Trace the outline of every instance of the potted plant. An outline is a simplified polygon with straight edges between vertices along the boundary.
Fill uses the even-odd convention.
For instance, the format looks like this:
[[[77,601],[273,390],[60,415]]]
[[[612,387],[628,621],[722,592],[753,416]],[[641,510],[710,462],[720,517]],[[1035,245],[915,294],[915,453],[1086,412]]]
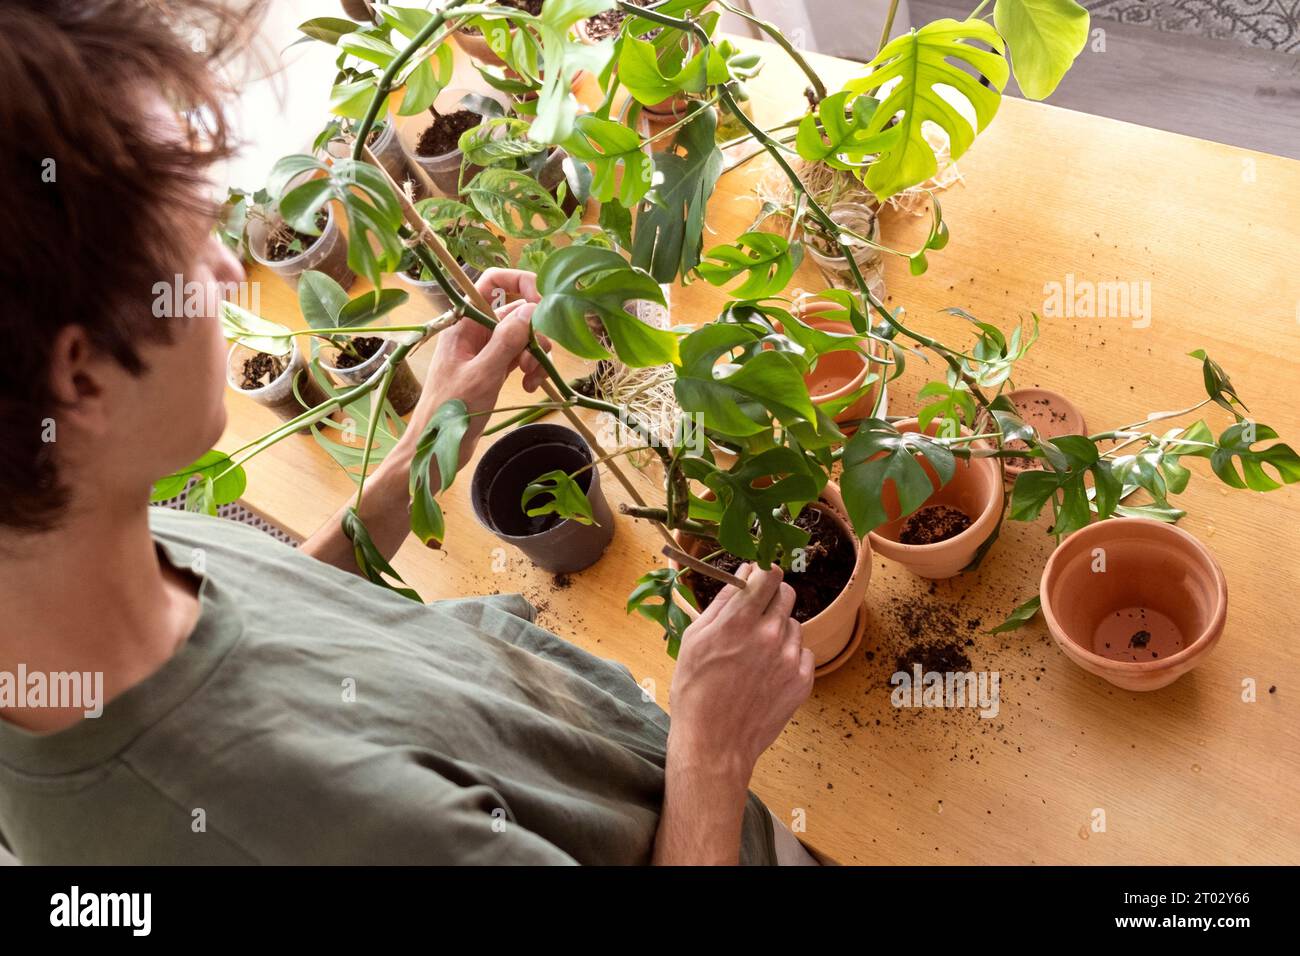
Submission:
[[[251,257],[295,287],[302,273],[313,270],[324,273],[345,287],[351,287],[356,274],[348,267],[346,242],[339,228],[331,205],[323,204],[315,209],[309,219],[298,219],[291,223],[280,213],[273,203],[259,203],[251,199],[247,204],[244,223],[244,245]]]
[[[594,453],[579,433],[559,425],[540,423],[517,427],[491,446],[476,467],[471,484],[471,499],[478,521],[497,536],[521,550],[536,566],[556,574],[581,571],[599,559],[614,534],[614,517],[603,494]]]
[[[227,381],[230,387],[269,409],[284,421],[293,420],[306,409],[315,407],[326,400],[325,392],[311,375],[301,351],[293,341],[274,343],[271,351],[259,351],[237,342],[232,344],[227,357]],[[225,308],[240,308],[232,303],[228,303]]]
[[[486,115],[498,115],[502,107],[497,101],[465,90],[447,89],[428,109],[429,122],[409,124],[403,134],[403,147],[412,162],[425,171],[439,192],[446,197],[458,197],[461,193],[462,182],[472,178],[477,170],[473,166],[465,167],[460,143],[462,135],[482,123]]]
[[[437,234],[471,279],[476,279],[487,268],[509,266],[510,260],[501,238],[487,228],[483,219],[474,208],[453,199],[432,197],[416,203],[415,209]],[[421,294],[438,313],[452,308],[451,301],[430,271],[413,251],[407,249],[403,254],[396,277],[398,281]]]
[[[929,335],[883,304],[854,256],[853,235],[807,188],[789,156],[850,173],[880,202],[931,177],[938,162],[921,126],[933,122],[947,130],[955,158],[995,114],[1011,61],[1026,95],[1042,98],[1055,86],[1086,39],[1086,14],[1067,0],[1050,0],[1040,14],[1067,43],[1041,46],[1037,25],[1010,19],[1000,29],[979,18],[929,24],[886,43],[859,76],[831,91],[772,25],[761,25],[809,78],[809,111],[774,131],[758,127],[737,100],[748,64],[728,55],[699,2],[676,0],[649,9],[609,0],[551,0],[541,11],[538,31],[520,30],[502,57],[525,78],[534,43],[548,70],[528,119],[504,115],[462,134],[461,148],[517,150],[467,183],[465,204],[512,238],[527,238],[541,298],[532,318],[536,331],[578,359],[670,371],[679,424],[670,437],[622,408],[570,386],[541,347],[530,348],[549,376],[546,401],[517,412],[559,409],[569,416],[588,447],[580,458],[484,468],[480,489],[516,472],[508,495],[503,484],[488,521],[518,495],[516,518],[611,533],[593,494],[601,467],[638,499],[618,464],[628,454],[653,455],[662,497],[623,509],[658,528],[674,562],[651,570],[637,582],[627,608],[661,623],[674,652],[692,613],[739,562],[779,563],[792,577],[831,554],[836,571],[806,603],[806,623],[835,618],[825,637],[811,626],[819,660],[835,665],[851,654],[874,532],[883,550],[887,527],[936,504],[967,475],[999,475],[1004,460],[1022,456],[1045,464],[1018,476],[1005,501],[998,480],[964,533],[972,568],[993,548],[1003,520],[1034,520],[1050,506],[1053,534],[1069,548],[1072,534],[1141,517],[1172,523],[1183,513],[1169,501],[1191,478],[1183,459],[1204,457],[1223,483],[1265,492],[1300,480],[1300,457],[1269,428],[1250,419],[1224,369],[1198,351],[1206,398],[1187,407],[1096,433],[1047,436],[1022,419],[1008,395],[1015,367],[1037,337],[1037,322],[1006,330],[968,315],[973,341],[946,343]],[[413,228],[355,142],[352,158],[321,167],[310,157],[289,157],[277,166],[280,177],[315,173],[280,199],[291,225],[333,200],[347,217],[350,261],[379,285],[407,247],[451,299],[452,311],[415,325],[388,327],[399,336],[374,373],[231,456],[204,456],[201,505],[214,508],[247,457],[373,393],[385,399],[406,356],[455,320],[495,326],[493,312],[464,275],[428,246],[441,241],[432,230]],[[835,307],[810,315],[784,299],[807,233],[748,233],[703,252],[705,208],[723,163],[716,139],[718,109],[740,124],[791,184],[793,209],[839,249],[854,287],[822,293]],[[943,374],[920,389],[917,422],[889,421],[877,401],[866,419],[837,424],[834,405],[815,402],[808,385],[829,355],[854,350],[873,355],[886,381],[897,382],[909,357],[927,356]],[[572,226],[536,220],[535,193],[493,182],[488,173],[525,175],[522,165],[561,146],[587,173],[611,247],[583,242],[548,251],[535,244]],[[412,532],[435,546],[447,530],[435,496],[454,482],[469,413],[454,399],[435,410],[410,471]],[[408,40],[373,79],[355,136],[363,143],[388,98],[420,64],[436,60],[466,19],[455,13],[465,0],[450,0],[435,12],[378,5],[381,16],[403,25]],[[691,274],[732,291],[722,313],[690,330],[652,326],[626,311],[629,300],[665,303],[660,285]],[[651,101],[686,95],[686,115],[651,140],[611,118],[609,107],[619,82]],[[629,74],[621,57],[648,25],[696,52],[676,74],[648,62],[644,78]],[[343,519],[361,570],[372,580],[414,597],[373,547],[354,508]],[[246,325],[227,329],[233,341],[368,334],[326,310],[339,324],[295,332]],[[569,36],[576,22],[615,7],[628,14],[613,41],[581,45]],[[618,417],[631,439],[608,453],[585,431],[576,407]],[[606,101],[594,112],[581,114],[567,82],[580,67],[600,78]],[[1233,417],[1217,437],[1205,422],[1155,427],[1214,403]],[[928,107],[937,85],[950,85],[972,108],[975,121]],[[916,272],[949,238],[936,203],[929,237],[909,258]],[[360,496],[380,416],[373,415],[357,477]],[[513,460],[514,433],[506,433],[483,457]],[[1017,626],[1037,613],[1038,597],[1014,611],[1005,627]],[[533,24],[532,15],[497,5],[492,18]],[[773,136],[793,129],[792,148]],[[429,484],[435,457],[441,486]]]

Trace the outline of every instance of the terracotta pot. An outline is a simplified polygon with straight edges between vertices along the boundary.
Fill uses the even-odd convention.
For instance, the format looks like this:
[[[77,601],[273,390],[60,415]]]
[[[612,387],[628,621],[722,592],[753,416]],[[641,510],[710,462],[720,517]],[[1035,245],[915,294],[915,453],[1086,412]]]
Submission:
[[[587,494],[596,524],[588,525],[550,515],[528,517],[520,504],[526,486],[541,475],[559,468],[570,474],[594,461],[594,454],[580,434],[563,426],[541,423],[517,427],[500,437],[479,460],[471,481],[471,500],[479,522],[498,537],[522,551],[538,567],[553,573],[577,572],[597,562],[614,535],[614,516],[601,490],[598,468],[589,468],[575,479]]]
[[[898,517],[900,509],[896,489],[892,481],[885,481],[882,490],[882,503],[891,520],[868,534],[872,547],[883,556],[903,565],[914,574],[929,579],[941,579],[955,576],[970,564],[979,548],[992,532],[999,518],[1003,486],[995,458],[957,459],[953,478],[940,488],[938,477],[931,465],[921,457],[920,461],[936,490],[921,508],[943,505],[962,511],[972,522],[965,531],[945,540],[929,544],[904,544],[899,539],[906,519]],[[917,432],[921,429],[916,418],[894,423],[900,432]],[[932,423],[926,433],[933,435],[937,429],[937,423]]]
[[[1036,429],[1041,437],[1050,439],[1073,434],[1086,434],[1086,425],[1082,412],[1063,395],[1042,388],[1025,388],[1011,391],[1005,395],[1016,406],[1022,420]],[[1030,458],[1023,459],[1009,458],[1003,462],[1007,479],[1012,481],[1021,473],[1028,470],[1041,470],[1044,466],[1043,460]]]
[[[283,421],[290,421],[306,410],[324,403],[329,399],[322,387],[312,376],[296,341],[288,364],[279,377],[261,388],[248,390],[241,387],[244,362],[257,353],[236,341],[229,349],[227,361],[227,381],[231,389],[270,409]],[[295,395],[294,386],[295,378],[302,401]],[[311,430],[310,426],[298,430],[302,434],[310,434]]]
[[[828,483],[814,507],[818,507],[837,522],[854,544],[857,554],[854,569],[844,588],[832,603],[811,619],[802,624],[803,645],[812,651],[819,677],[842,665],[849,657],[859,638],[860,618],[872,569],[870,545],[856,537],[847,516],[839,488],[835,483]],[[698,557],[705,542],[679,531],[674,534],[681,549]],[[700,613],[683,600],[677,602],[694,621]],[[669,561],[671,566],[679,568],[678,563]]]
[[[1210,552],[1190,534],[1172,525],[1145,518],[1115,518],[1094,523],[1066,537],[1046,563],[1039,586],[1042,608],[1050,634],[1068,657],[1084,669],[1130,691],[1147,691],[1164,687],[1204,661],[1221,636],[1228,612],[1225,575]]]
[[[482,64],[496,66],[505,66],[504,61],[492,50],[487,41],[486,36],[481,33],[468,34],[463,30],[457,30],[453,35],[454,42],[470,57]],[[509,29],[505,21],[500,21],[501,29]]]
[[[339,228],[332,203],[327,203],[328,220],[320,236],[301,253],[282,260],[272,261],[266,258],[268,228],[266,222],[260,219],[250,219],[246,232],[248,250],[254,259],[278,275],[296,289],[300,275],[307,270],[320,271],[336,281],[346,290],[355,282],[356,275],[347,263],[347,240]]]
[[[397,342],[385,339],[384,345],[361,364],[345,368],[337,366],[338,350],[331,348],[322,349],[320,364],[341,386],[350,387],[365,383],[378,374],[386,356],[397,348]],[[405,359],[397,364],[386,398],[399,416],[408,414],[418,402],[421,394],[421,385]],[[382,337],[382,330],[377,329],[375,334]]]
[[[883,379],[885,367],[871,362],[872,354],[864,348],[857,352],[841,351],[828,353],[818,358],[816,368],[805,379],[814,405],[826,404],[858,390],[872,371]],[[840,310],[840,306],[828,300],[811,298],[795,303],[795,313],[804,323],[820,330],[841,334],[851,334],[855,331],[849,322],[821,318],[824,313]],[[881,385],[880,379],[864,395],[833,417],[837,424],[871,417]],[[886,415],[885,401],[882,397],[882,405],[877,417]]]

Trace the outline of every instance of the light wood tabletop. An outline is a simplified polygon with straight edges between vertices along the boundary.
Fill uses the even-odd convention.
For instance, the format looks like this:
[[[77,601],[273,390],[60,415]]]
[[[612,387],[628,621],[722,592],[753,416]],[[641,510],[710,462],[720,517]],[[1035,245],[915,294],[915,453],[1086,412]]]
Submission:
[[[980,571],[931,584],[876,556],[867,598],[868,626],[862,648],[843,668],[824,678],[758,767],[752,788],[812,846],[844,863],[909,864],[1220,864],[1300,862],[1300,487],[1264,494],[1226,489],[1195,459],[1182,525],[1216,553],[1231,593],[1227,631],[1207,663],[1164,690],[1143,694],[1122,691],[1072,665],[1052,643],[1040,618],[1020,631],[993,636],[986,632],[1033,593],[1053,544],[1045,525],[1009,524]],[[1203,398],[1200,366],[1186,353],[1203,347],[1226,368],[1255,419],[1300,443],[1300,271],[1295,264],[1300,241],[1300,162],[1009,98],[959,166],[965,180],[941,195],[953,239],[917,278],[895,259],[886,272],[890,306],[905,305],[910,323],[948,342],[970,342],[969,325],[939,310],[952,305],[1004,327],[1045,308],[1048,284],[1126,282],[1150,291],[1150,321],[1129,317],[1044,317],[1041,339],[1018,369],[1016,385],[1048,387],[1072,395],[1095,432]],[[394,564],[425,599],[520,591],[537,607],[539,623],[590,651],[623,662],[665,708],[673,669],[656,626],[622,609],[636,577],[663,562],[658,535],[645,524],[619,517],[611,548],[595,566],[558,584],[478,525],[468,504],[469,468],[445,496],[447,545],[436,553],[409,538]],[[246,504],[299,536],[307,536],[336,510],[354,486],[310,437],[294,436],[250,462]],[[991,720],[970,709],[894,709],[888,682],[898,656],[919,640],[959,638],[975,669],[1000,672],[1001,711]],[[755,216],[754,183],[768,171],[761,159],[723,177],[710,205],[705,247],[735,238]],[[800,114],[803,78],[772,46],[768,65],[752,86],[756,119],[769,126]],[[715,318],[726,294],[698,280],[671,293],[673,322],[698,324]],[[275,425],[270,413],[232,392],[223,449],[234,448]],[[255,269],[265,316],[300,328],[295,296],[278,277]],[[915,360],[890,390],[890,415],[915,411],[915,390],[941,371]],[[921,241],[927,220],[887,213],[883,238],[903,249]],[[830,85],[859,69],[849,62],[811,57]],[[791,288],[822,288],[813,264],[803,264]],[[392,322],[423,316],[427,309],[415,302],[394,313]],[[503,406],[526,401],[516,378],[503,395]],[[567,356],[558,364],[569,377],[586,372],[584,364]],[[627,501],[616,481],[601,483],[613,503]],[[1211,409],[1207,416],[1217,435],[1226,422]],[[1254,681],[1256,700],[1243,700],[1246,681]],[[412,359],[423,373],[431,348]]]

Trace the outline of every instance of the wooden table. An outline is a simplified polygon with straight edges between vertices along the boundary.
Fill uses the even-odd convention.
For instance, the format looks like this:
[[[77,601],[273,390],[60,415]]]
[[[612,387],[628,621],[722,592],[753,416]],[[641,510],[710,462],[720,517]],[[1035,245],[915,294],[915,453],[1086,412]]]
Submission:
[[[1231,607],[1226,635],[1208,663],[1165,690],[1143,695],[1121,691],[1071,665],[1050,640],[1040,620],[1018,632],[992,637],[984,633],[1034,592],[1052,543],[1043,526],[1009,525],[981,571],[932,585],[877,557],[868,595],[869,627],[862,649],[846,666],[824,679],[759,766],[752,786],[781,819],[805,821],[805,841],[842,862],[891,864],[1300,863],[1300,555],[1300,488],[1260,495],[1224,489],[1196,459],[1183,525],[1215,551],[1230,581]],[[1193,403],[1203,395],[1198,364],[1185,353],[1202,346],[1225,366],[1254,415],[1294,443],[1300,441],[1300,413],[1292,396],[1300,378],[1300,272],[1295,265],[1300,163],[1010,98],[960,166],[966,180],[941,198],[954,239],[919,278],[892,261],[887,274],[891,305],[905,304],[912,323],[948,341],[969,341],[966,324],[937,310],[956,305],[1003,327],[1044,307],[1046,282],[1150,282],[1153,321],[1145,329],[1124,318],[1049,318],[1017,381],[1070,393],[1095,431]],[[635,577],[662,562],[655,532],[622,518],[605,558],[562,589],[478,525],[468,504],[469,470],[443,498],[448,528],[446,549],[434,554],[410,538],[394,563],[426,599],[520,590],[537,606],[541,623],[585,648],[626,663],[666,707],[673,666],[654,625],[622,610]],[[969,710],[894,710],[887,683],[899,651],[920,636],[947,637],[967,637],[973,667],[1001,673],[1001,713],[990,721]],[[346,499],[353,485],[311,439],[294,437],[252,462],[246,503],[300,536],[308,535]],[[706,246],[732,238],[749,224],[757,207],[750,190],[765,168],[758,161],[724,177],[711,203]],[[757,119],[769,126],[799,113],[804,83],[773,47],[768,67],[753,85]],[[673,291],[673,321],[702,323],[715,317],[725,295],[701,281]],[[223,448],[232,448],[273,426],[269,413],[232,393]],[[267,317],[299,326],[294,296],[275,276],[256,273]],[[891,389],[891,414],[912,412],[916,388],[939,372],[916,361]],[[885,239],[906,248],[923,233],[924,219],[886,217]],[[854,72],[853,63],[813,58],[830,84]],[[807,263],[794,285],[821,289],[815,267]],[[514,382],[501,404],[519,404],[524,395]],[[1257,702],[1242,701],[1247,678],[1257,684]],[[626,500],[613,480],[602,483],[614,502]],[[566,375],[582,374],[581,362],[562,361]],[[423,314],[410,304],[393,319]],[[431,348],[413,360],[422,372]]]

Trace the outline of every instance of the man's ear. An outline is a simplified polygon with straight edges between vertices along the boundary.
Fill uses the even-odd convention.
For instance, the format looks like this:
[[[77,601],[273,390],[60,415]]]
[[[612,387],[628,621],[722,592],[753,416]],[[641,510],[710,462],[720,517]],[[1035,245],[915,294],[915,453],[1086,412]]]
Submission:
[[[110,423],[106,399],[108,383],[105,374],[108,368],[91,344],[83,326],[70,324],[60,329],[53,344],[48,369],[48,386],[57,403],[56,415],[62,425],[92,433],[102,433]]]

